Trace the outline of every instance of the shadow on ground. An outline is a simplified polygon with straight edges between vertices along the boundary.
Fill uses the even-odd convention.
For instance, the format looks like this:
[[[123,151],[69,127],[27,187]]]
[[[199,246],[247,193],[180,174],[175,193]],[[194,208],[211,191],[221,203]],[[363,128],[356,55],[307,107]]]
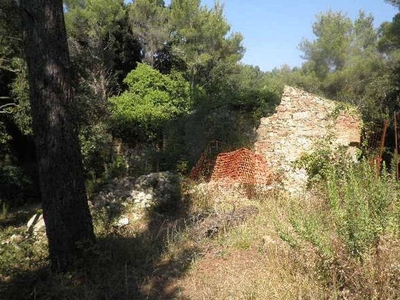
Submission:
[[[45,257],[35,257],[35,251],[30,249],[38,247],[36,239],[25,240],[22,244],[13,247],[23,247],[23,251],[2,251],[0,241],[0,263],[6,263],[8,267],[4,274],[0,274],[0,299],[14,300],[37,299],[185,299],[180,294],[180,288],[175,282],[186,274],[193,260],[198,255],[199,250],[195,243],[187,243],[176,248],[167,250],[179,237],[179,233],[187,226],[189,218],[187,214],[190,200],[185,203],[180,198],[178,204],[171,206],[179,209],[167,212],[159,213],[156,208],[145,217],[145,221],[139,221],[136,229],[129,226],[120,228],[112,227],[110,231],[98,237],[97,244],[85,250],[91,253],[96,252],[96,259],[90,259],[80,262],[78,271],[65,274],[54,274],[50,272],[48,263]],[[42,248],[47,246],[42,241]]]
[[[97,244],[86,249],[88,253],[95,253],[95,259],[89,258],[81,262],[76,272],[64,274],[51,274],[45,255],[37,257],[38,247],[42,247],[41,253],[46,253],[45,239],[41,242],[31,238],[18,243],[5,245],[0,241],[0,271],[0,299],[10,300],[45,299],[85,299],[89,300],[100,299],[108,300],[147,299],[184,299],[178,281],[186,275],[190,268],[194,259],[200,256],[202,251],[197,243],[189,238],[179,241],[186,228],[195,224],[198,220],[194,220],[189,214],[193,199],[181,197],[167,210],[156,207],[145,217],[144,221],[138,221],[136,227],[128,226],[117,228],[110,226],[108,231],[98,236]],[[213,140],[219,140],[230,146],[223,151],[233,150],[255,142],[255,124],[241,117],[239,109],[235,112],[223,107],[214,110],[213,114],[199,113],[177,125],[179,130],[188,131],[174,135],[179,137],[175,143],[169,143],[177,148],[169,151],[179,158],[181,154],[180,148],[184,145],[188,150],[189,161],[195,165],[207,144]],[[17,215],[13,218],[1,220],[0,231],[4,231],[26,224],[27,214]],[[217,228],[214,225],[201,231],[208,236]],[[235,223],[236,218],[223,220],[226,223]],[[171,161],[172,154],[166,158]],[[122,210],[115,217],[120,216]]]

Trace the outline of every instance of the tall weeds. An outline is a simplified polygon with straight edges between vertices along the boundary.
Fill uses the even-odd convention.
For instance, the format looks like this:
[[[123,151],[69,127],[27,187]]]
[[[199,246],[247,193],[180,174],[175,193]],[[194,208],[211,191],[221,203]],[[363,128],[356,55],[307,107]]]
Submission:
[[[334,169],[329,175],[327,181],[327,193],[331,217],[334,224],[336,233],[340,239],[344,242],[349,253],[356,258],[362,259],[365,252],[374,247],[378,247],[381,237],[386,236],[393,236],[397,233],[399,228],[398,215],[399,211],[398,190],[399,186],[394,177],[384,171],[380,176],[377,175],[375,167],[364,161],[359,164],[351,166],[345,174],[341,177]]]
[[[323,196],[312,200],[306,203],[293,202],[289,218],[291,229],[285,232],[281,231],[281,237],[286,240],[293,246],[313,251],[318,256],[317,269],[320,277],[324,282],[328,292],[336,298],[357,299],[397,299],[400,295],[400,255],[394,255],[400,248],[399,231],[400,227],[399,185],[393,176],[385,171],[378,175],[375,166],[371,166],[366,160],[349,166],[344,173],[343,168],[333,167],[326,173],[326,180],[321,183],[323,192]]]

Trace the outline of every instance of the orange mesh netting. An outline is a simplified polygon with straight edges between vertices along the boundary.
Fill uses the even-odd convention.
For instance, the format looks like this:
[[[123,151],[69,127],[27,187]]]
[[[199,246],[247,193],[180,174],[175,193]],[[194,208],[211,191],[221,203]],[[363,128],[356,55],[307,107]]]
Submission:
[[[194,168],[192,170],[189,176],[192,180],[197,180],[201,178],[207,180],[209,180],[211,176],[214,166],[217,154],[219,153],[219,150],[222,144],[218,141],[211,141],[207,146],[201,156],[198,162]]]
[[[210,180],[225,183],[261,184],[270,184],[272,180],[271,173],[268,171],[265,159],[260,155],[256,154],[250,150],[242,147],[241,149],[231,152],[219,154],[216,160],[213,172]]]

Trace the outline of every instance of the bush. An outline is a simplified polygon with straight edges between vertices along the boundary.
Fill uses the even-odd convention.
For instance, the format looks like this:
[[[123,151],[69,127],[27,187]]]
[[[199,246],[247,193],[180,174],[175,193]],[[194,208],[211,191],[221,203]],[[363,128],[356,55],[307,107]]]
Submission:
[[[381,236],[392,235],[398,231],[399,227],[398,219],[399,205],[397,197],[398,188],[398,184],[392,176],[384,171],[381,176],[377,175],[376,166],[372,166],[365,161],[360,164],[353,166],[349,169],[344,178],[341,178],[335,173],[330,174],[327,181],[327,186],[329,205],[338,235],[344,242],[352,256],[362,258],[365,251],[372,247],[377,247]]]
[[[397,284],[395,279],[400,273],[398,269],[400,258],[390,254],[399,244],[398,235],[400,227],[400,208],[398,196],[399,185],[393,176],[384,172],[379,177],[375,166],[371,166],[366,160],[361,163],[350,165],[345,173],[340,166],[329,169],[323,182],[326,198],[308,203],[294,203],[290,218],[291,230],[281,231],[281,237],[295,247],[310,245],[319,257],[319,266],[318,270],[327,285],[339,293],[348,292],[356,298],[391,298],[392,294]]]
[[[126,141],[138,142],[159,141],[168,122],[187,112],[191,105],[189,85],[179,73],[172,73],[168,75],[164,75],[148,66],[144,64],[139,64],[137,68],[128,74],[124,81],[128,86],[128,90],[119,96],[110,98],[109,100],[110,106],[112,130],[115,135]]]
[[[113,156],[112,138],[111,134],[107,130],[107,126],[103,123],[99,123],[91,126],[86,126],[81,130],[80,134],[80,138],[81,148],[83,159],[85,169],[86,177],[91,178],[96,178],[101,177],[106,170],[107,169],[107,165],[111,163]]]
[[[2,206],[1,210],[5,213],[9,207],[17,206],[23,204],[26,200],[23,196],[34,194],[33,190],[35,188],[31,179],[26,174],[22,168],[18,166],[11,155],[6,155],[3,160],[0,164],[0,205]]]
[[[351,157],[348,152],[349,147],[345,146],[341,146],[337,149],[333,149],[331,145],[325,141],[323,143],[315,145],[315,151],[302,155],[294,164],[296,168],[302,168],[306,170],[308,177],[308,187],[314,187],[326,181],[331,173],[335,172],[338,177],[343,176],[346,172],[350,164],[354,163],[355,157]]]

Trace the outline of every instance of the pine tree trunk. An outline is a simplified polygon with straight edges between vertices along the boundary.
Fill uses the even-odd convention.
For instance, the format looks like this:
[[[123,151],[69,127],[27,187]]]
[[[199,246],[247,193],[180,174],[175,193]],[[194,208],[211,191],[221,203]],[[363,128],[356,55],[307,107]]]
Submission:
[[[39,171],[43,211],[49,245],[49,252],[53,270],[62,271],[69,270],[80,256],[80,243],[95,240],[91,216],[88,206],[84,182],[82,161],[79,144],[78,133],[74,118],[73,93],[69,73],[69,56],[63,10],[62,0],[21,0],[20,4],[25,45],[25,52],[28,65],[32,116]]]

